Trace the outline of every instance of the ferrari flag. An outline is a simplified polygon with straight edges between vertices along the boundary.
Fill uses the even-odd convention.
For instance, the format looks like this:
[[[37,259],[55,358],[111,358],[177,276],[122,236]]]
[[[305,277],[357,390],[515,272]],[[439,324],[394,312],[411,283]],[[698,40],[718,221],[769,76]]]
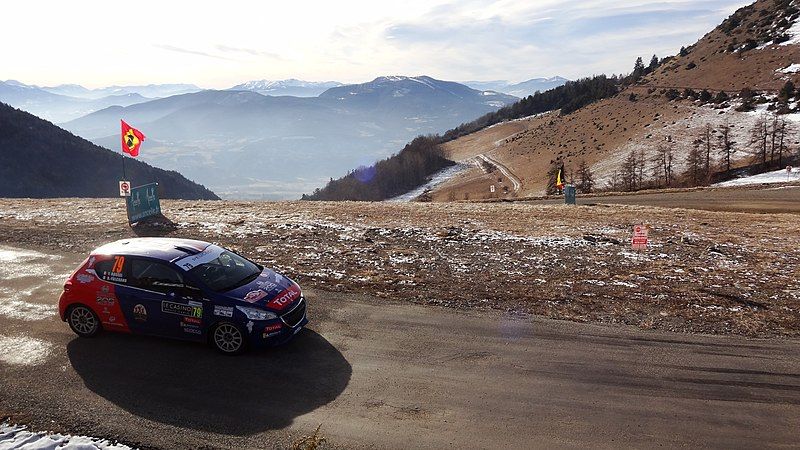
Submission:
[[[133,157],[137,157],[139,153],[139,149],[142,143],[145,139],[143,133],[127,124],[124,120],[121,120],[121,133],[122,151],[129,154]]]

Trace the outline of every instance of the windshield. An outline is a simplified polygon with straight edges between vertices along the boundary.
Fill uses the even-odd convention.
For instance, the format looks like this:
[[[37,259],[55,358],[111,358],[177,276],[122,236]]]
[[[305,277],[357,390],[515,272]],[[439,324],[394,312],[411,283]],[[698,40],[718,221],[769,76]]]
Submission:
[[[213,259],[201,263],[192,267],[189,272],[205,283],[208,287],[217,292],[226,292],[246,284],[254,280],[261,272],[261,268],[255,264],[232,252],[219,248],[219,252],[215,252]]]

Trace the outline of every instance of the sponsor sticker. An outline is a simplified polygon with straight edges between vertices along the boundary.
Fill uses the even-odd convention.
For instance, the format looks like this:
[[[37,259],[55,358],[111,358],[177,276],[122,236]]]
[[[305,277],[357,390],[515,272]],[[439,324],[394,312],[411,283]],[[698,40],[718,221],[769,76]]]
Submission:
[[[278,294],[274,299],[269,302],[268,306],[270,306],[278,309],[282,309],[297,299],[301,296],[301,291],[295,284],[289,288]]]
[[[91,283],[95,278],[94,276],[88,273],[82,273],[77,275],[77,281],[83,284]]]
[[[112,297],[104,296],[98,293],[96,298],[96,302],[98,305],[109,306],[113,306],[115,303],[115,299]]]
[[[182,317],[181,321],[185,324],[198,325],[202,323],[201,319],[194,317]]]
[[[147,312],[145,306],[141,304],[136,304],[133,309],[134,319],[142,322],[147,320]]]
[[[200,328],[195,325],[188,324],[184,323],[181,323],[182,331],[183,331],[187,333],[196,334],[198,335],[202,333],[200,329]]]
[[[251,291],[247,293],[244,297],[244,300],[248,302],[253,303],[263,298],[268,294],[262,290],[254,290],[256,291]]]
[[[170,314],[178,315],[186,317],[194,317],[201,318],[203,314],[203,310],[202,306],[196,306],[166,301],[162,301],[161,306],[162,312]]]
[[[233,307],[228,307],[217,305],[215,305],[214,308],[213,313],[215,316],[228,317],[232,317],[233,315]]]
[[[272,290],[278,286],[276,283],[269,281],[257,281],[256,283],[259,287],[261,289],[268,292]]]
[[[262,338],[267,338],[276,335],[280,333],[282,328],[282,324],[278,323],[275,324],[269,325],[268,324],[265,328],[262,334]]]
[[[175,263],[185,271],[188,271],[200,265],[210,262],[219,257],[224,250],[222,248],[215,245],[211,245],[199,253],[185,257],[177,261]]]

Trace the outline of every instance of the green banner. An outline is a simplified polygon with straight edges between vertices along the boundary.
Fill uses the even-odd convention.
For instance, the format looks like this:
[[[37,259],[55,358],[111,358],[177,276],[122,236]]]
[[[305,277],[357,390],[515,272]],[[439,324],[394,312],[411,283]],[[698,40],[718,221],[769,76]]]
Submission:
[[[158,183],[153,183],[131,188],[131,196],[126,197],[128,219],[130,224],[150,216],[161,214],[160,204],[158,196]]]

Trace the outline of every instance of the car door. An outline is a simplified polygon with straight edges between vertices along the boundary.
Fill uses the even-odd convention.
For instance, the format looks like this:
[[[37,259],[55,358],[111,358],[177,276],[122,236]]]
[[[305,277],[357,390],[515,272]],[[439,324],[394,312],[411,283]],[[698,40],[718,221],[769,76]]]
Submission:
[[[192,340],[202,340],[204,311],[203,302],[188,293],[182,275],[164,262],[143,258],[132,257],[129,264],[128,285],[135,293],[130,300],[125,302],[124,309],[130,328],[141,333]]]

